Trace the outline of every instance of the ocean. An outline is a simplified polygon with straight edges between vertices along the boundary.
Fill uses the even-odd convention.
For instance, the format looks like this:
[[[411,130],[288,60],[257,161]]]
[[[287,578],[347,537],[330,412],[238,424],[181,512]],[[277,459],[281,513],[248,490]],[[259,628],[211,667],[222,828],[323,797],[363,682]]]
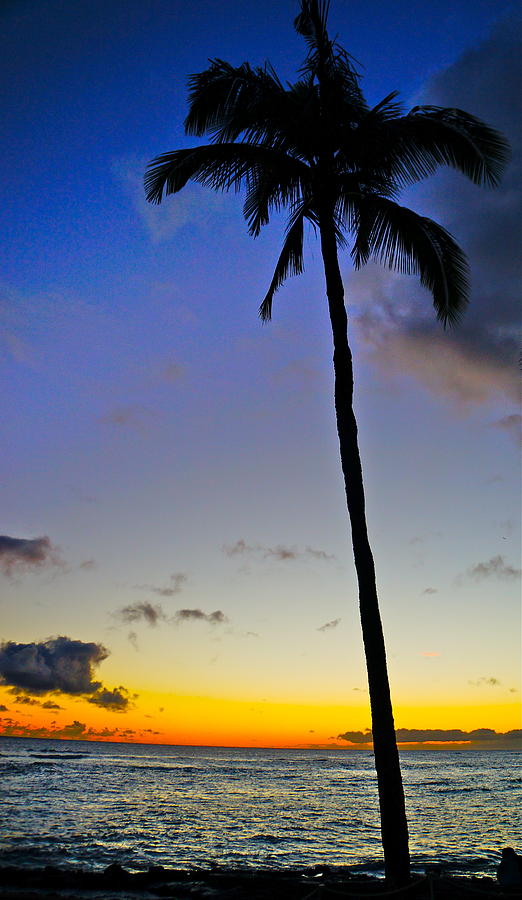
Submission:
[[[351,865],[359,872],[382,874],[377,792],[372,753],[366,751],[239,749],[2,738],[0,742],[0,778],[3,814],[0,819],[0,865],[31,866],[57,865],[99,869],[116,862],[133,871],[159,864],[176,868],[217,864],[234,867],[290,867]],[[441,865],[447,874],[494,875],[502,846],[522,847],[520,754],[512,751],[402,751],[401,756],[410,832],[413,869],[422,873],[427,865]]]

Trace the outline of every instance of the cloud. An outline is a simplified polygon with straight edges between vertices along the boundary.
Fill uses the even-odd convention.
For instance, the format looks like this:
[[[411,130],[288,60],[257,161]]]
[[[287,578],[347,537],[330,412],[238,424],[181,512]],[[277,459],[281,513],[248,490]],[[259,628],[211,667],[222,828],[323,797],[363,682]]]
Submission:
[[[76,720],[62,727],[34,726],[20,723],[12,719],[3,719],[1,733],[5,736],[10,736],[36,738],[71,739],[94,740],[112,738],[123,740],[144,732],[137,732],[132,729],[110,728],[106,727],[99,729],[89,728],[86,724]]]
[[[505,416],[493,423],[493,426],[505,431],[511,435],[518,445],[522,440],[522,416],[519,414],[512,414]]]
[[[183,586],[187,580],[187,574],[181,573],[173,573],[170,577],[170,586],[162,587],[148,584],[136,585],[136,589],[141,590],[148,591],[163,597],[171,597],[181,593]]]
[[[217,610],[211,613],[206,613],[200,609],[196,608],[197,609],[179,609],[174,615],[172,620],[176,623],[194,620],[201,621],[205,621],[213,625],[227,623],[228,619],[221,610]]]
[[[131,700],[131,695],[122,685],[115,687],[112,691],[106,688],[102,688],[95,692],[92,696],[88,698],[88,702],[111,711],[118,712],[126,711],[129,707]]]
[[[436,589],[431,587],[427,587],[427,588],[423,590],[422,595],[432,595],[437,593],[439,591]]]
[[[517,743],[522,739],[522,730],[514,730],[499,734],[491,729],[483,728],[467,732],[459,729],[446,730],[442,729],[396,729],[396,738],[398,743],[424,744],[429,743],[466,743],[474,745],[493,744],[501,745]],[[369,729],[364,732],[359,731],[347,732],[337,735],[337,739],[352,744],[372,744],[372,733]]]
[[[416,191],[417,198],[411,205],[444,223],[468,254],[471,271],[471,302],[461,325],[446,332],[436,323],[429,296],[419,287],[417,279],[391,275],[373,265],[353,276],[352,291],[357,293],[358,331],[375,363],[389,376],[390,372],[409,374],[434,393],[451,398],[460,405],[483,404],[501,395],[509,401],[518,402],[518,376],[517,372],[522,231],[519,204],[522,164],[522,118],[520,110],[521,54],[518,22],[508,21],[496,28],[489,39],[475,49],[464,54],[451,66],[429,81],[418,102],[465,109],[502,131],[509,138],[512,148],[512,158],[499,188],[494,191],[476,187],[461,176],[447,172],[439,174]]]
[[[321,626],[317,628],[318,631],[323,632],[329,631],[336,628],[341,622],[341,618],[337,618],[327,622]]]
[[[101,687],[100,682],[94,681],[93,669],[109,655],[105,647],[97,643],[88,643],[61,636],[44,642],[23,644],[10,641],[0,644],[0,676],[4,683],[35,694],[57,691],[68,694],[84,694],[93,693]]]
[[[487,677],[483,676],[478,679],[474,681],[469,681],[468,684],[475,686],[481,686],[486,685],[492,687],[496,687],[501,686],[501,681],[494,677]]]
[[[155,417],[155,413],[151,410],[141,405],[134,404],[134,405],[119,406],[114,408],[103,415],[98,417],[97,421],[102,424],[113,426],[119,428],[131,428],[142,432],[146,432],[150,425],[150,420]]]
[[[24,693],[20,692],[15,687],[8,692],[15,695],[15,699],[14,701],[15,705],[35,705],[39,706],[40,704],[37,700]]]
[[[94,669],[110,654],[102,644],[92,642],[88,643],[61,636],[46,641],[25,644],[8,641],[0,645],[0,682],[10,687],[12,692],[19,698],[16,702],[34,704],[32,697],[52,693],[80,696],[92,703],[116,711],[128,709],[130,696],[124,687],[120,687],[110,691],[99,681],[95,680]],[[52,704],[45,704],[43,708],[59,708]]]
[[[435,651],[422,651],[420,655],[425,658],[438,658],[440,657],[440,653]]]
[[[242,555],[249,555],[256,556],[266,559],[274,559],[278,561],[283,561],[294,560],[302,558],[311,558],[323,560],[331,560],[335,558],[334,555],[327,554],[325,551],[307,546],[300,550],[294,547],[290,547],[283,545],[278,545],[274,547],[268,547],[261,545],[250,545],[246,543],[244,539],[240,539],[231,545],[224,545],[222,549],[225,554],[230,557]]]
[[[44,709],[60,710],[63,708],[54,702],[49,700],[41,703],[41,701],[32,697],[19,687],[10,687],[7,692],[15,697],[14,701],[15,705],[25,705],[38,706]]]
[[[63,565],[58,555],[57,548],[52,545],[48,536],[31,539],[14,538],[2,534],[0,538],[0,570],[9,577],[16,573],[36,570],[46,566],[59,566]]]
[[[184,372],[184,367],[176,363],[169,363],[163,367],[160,374],[161,379],[169,383],[173,383],[179,380],[183,376]]]
[[[127,624],[143,621],[151,626],[155,626],[161,621],[166,621],[167,617],[160,604],[153,604],[147,601],[137,603],[128,605],[116,611],[114,615],[123,622]]]
[[[503,580],[514,580],[519,579],[522,571],[506,563],[503,556],[497,555],[487,561],[478,563],[467,570],[466,576],[475,581],[481,581],[492,578],[497,578]],[[462,575],[457,578],[462,581]]]
[[[146,201],[143,183],[143,174],[149,159],[122,159],[113,166],[114,173],[122,185],[125,193],[130,200],[149,236],[154,244],[173,239],[179,230],[187,226],[205,228],[210,226],[215,216],[221,216],[227,200],[223,196],[207,190],[196,184],[188,184],[182,193],[169,198],[161,205],[152,205]]]
[[[139,650],[137,636],[136,632],[132,631],[130,631],[127,636],[129,641],[133,647],[136,652]]]

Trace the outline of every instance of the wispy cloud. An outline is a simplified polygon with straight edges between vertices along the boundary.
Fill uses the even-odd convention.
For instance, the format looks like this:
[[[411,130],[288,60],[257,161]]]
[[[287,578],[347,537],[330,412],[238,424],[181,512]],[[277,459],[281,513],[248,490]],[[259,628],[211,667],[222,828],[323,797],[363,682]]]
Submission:
[[[501,686],[501,681],[494,677],[490,676],[490,677],[483,676],[474,681],[470,680],[468,683],[473,686],[480,687],[482,686],[497,687]]]
[[[196,184],[189,184],[182,193],[172,197],[160,205],[152,205],[146,201],[143,183],[143,174],[149,159],[124,159],[113,165],[114,174],[123,187],[124,192],[130,200],[150,238],[155,244],[170,240],[183,228],[188,226],[192,227],[209,228],[216,217],[222,215],[227,200],[223,196],[207,190]]]
[[[160,374],[160,378],[164,381],[171,383],[179,381],[184,376],[184,367],[180,364],[171,362],[162,367]]]
[[[63,567],[64,564],[59,555],[58,548],[53,545],[48,537],[44,536],[32,539],[14,538],[3,534],[0,538],[0,570],[8,577],[17,574],[38,570],[44,567]]]
[[[302,549],[279,544],[274,547],[269,547],[262,545],[248,545],[244,539],[240,539],[233,544],[223,546],[223,552],[230,557],[240,556],[244,555],[264,559],[274,559],[277,561],[285,561],[309,558],[328,561],[335,559],[334,555],[331,555],[320,549],[316,549],[308,546]]]
[[[493,426],[505,431],[511,435],[517,444],[522,443],[522,416],[519,414],[512,414],[503,417],[492,424]]]
[[[432,595],[438,593],[438,589],[436,589],[432,587],[427,587],[422,591],[422,595]]]
[[[212,625],[223,624],[227,623],[228,619],[220,609],[210,613],[207,613],[198,608],[194,609],[179,609],[174,615],[172,620],[176,623],[180,623],[188,621],[204,621]]]
[[[114,407],[104,414],[98,417],[98,422],[104,425],[108,425],[117,428],[130,428],[143,433],[150,427],[151,420],[156,417],[156,413],[152,410],[146,407],[135,404]]]
[[[335,629],[341,623],[341,618],[337,618],[327,622],[321,626],[317,628],[317,631],[326,632]]]
[[[507,563],[502,555],[497,555],[486,561],[480,562],[469,568],[465,574],[467,578],[477,582],[489,579],[515,580],[521,577],[521,570]],[[465,576],[461,575],[456,579],[460,584]]]
[[[187,575],[180,572],[178,573],[173,573],[170,577],[170,583],[166,586],[159,586],[148,584],[135,585],[136,589],[150,592],[162,597],[172,597],[178,594],[182,591],[184,585],[187,581]]]
[[[167,621],[167,616],[162,608],[160,604],[153,604],[146,601],[125,606],[115,612],[114,616],[126,624],[130,624],[142,621],[151,626],[155,626],[162,621]]]

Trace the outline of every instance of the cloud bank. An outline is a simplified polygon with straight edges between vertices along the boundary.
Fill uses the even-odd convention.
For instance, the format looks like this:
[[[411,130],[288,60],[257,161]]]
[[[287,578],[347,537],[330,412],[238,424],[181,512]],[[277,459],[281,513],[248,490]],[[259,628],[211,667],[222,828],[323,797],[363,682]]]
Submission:
[[[444,395],[464,405],[485,403],[501,395],[510,401],[518,402],[519,302],[521,271],[522,220],[519,207],[522,167],[522,119],[520,97],[522,78],[521,30],[517,21],[507,21],[495,29],[490,38],[477,48],[462,55],[455,63],[430,81],[418,102],[461,108],[483,119],[506,135],[512,146],[512,158],[499,188],[494,191],[476,187],[461,176],[442,172],[416,192],[425,213],[445,224],[468,255],[471,271],[471,302],[461,325],[445,333],[436,323],[429,295],[421,289],[415,277],[408,279],[395,276],[373,266],[353,277],[351,289],[357,296],[358,331],[373,361],[382,371],[409,374],[437,395]],[[507,416],[502,427],[513,430],[518,423]],[[412,200],[412,206],[419,208],[418,200]]]
[[[418,744],[420,745],[432,743],[437,744],[464,744],[484,747],[486,744],[499,747],[507,745],[511,746],[515,745],[522,748],[522,730],[518,729],[509,731],[505,733],[498,733],[491,729],[483,728],[467,732],[459,729],[396,729],[396,738],[398,743]],[[350,731],[337,735],[337,739],[345,741],[353,745],[370,745],[372,741],[372,732],[368,730],[364,732],[358,731]]]
[[[179,594],[182,590],[184,585],[187,580],[187,574],[181,573],[173,573],[170,577],[170,583],[166,588],[148,584],[138,585],[134,586],[139,590],[148,591],[162,597],[171,597]]]

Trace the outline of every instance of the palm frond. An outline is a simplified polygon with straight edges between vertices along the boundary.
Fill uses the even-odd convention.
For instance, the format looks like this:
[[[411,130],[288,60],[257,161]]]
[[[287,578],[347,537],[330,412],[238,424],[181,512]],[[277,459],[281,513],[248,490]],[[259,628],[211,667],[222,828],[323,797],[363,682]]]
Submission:
[[[459,321],[468,302],[469,285],[468,280],[468,267],[466,257],[447,230],[433,221],[389,200],[372,197],[361,199],[357,213],[358,219],[358,231],[352,254],[355,267],[359,268],[372,257],[391,268],[406,274],[418,274],[422,283],[432,294],[437,317],[444,325],[454,325]]]
[[[214,141],[225,142],[235,141],[242,133],[253,128],[270,129],[274,129],[273,113],[274,107],[280,104],[285,90],[272,67],[268,63],[263,67],[252,68],[247,62],[235,67],[221,59],[212,60],[210,67],[202,73],[192,75],[189,80],[189,112],[185,120],[185,130],[187,134],[201,136],[208,132]]]
[[[163,196],[177,193],[191,180],[216,190],[227,191],[233,188],[238,191],[249,177],[256,177],[255,173],[265,168],[284,166],[288,161],[284,154],[266,147],[241,143],[203,145],[195,148],[177,150],[161,155],[150,162],[144,179],[147,201],[157,204],[161,203]],[[306,167],[297,160],[293,162],[295,169],[301,166],[306,173]]]
[[[304,268],[303,259],[303,245],[305,208],[301,204],[294,212],[288,224],[283,245],[268,292],[259,308],[260,319],[265,322],[271,320],[273,295],[289,276],[301,274]]]
[[[398,185],[403,186],[415,183],[434,173],[439,166],[446,165],[460,171],[475,183],[492,187],[497,186],[509,157],[509,144],[502,134],[479,119],[458,109],[425,106],[414,108],[406,115],[393,118],[373,120],[369,117],[362,121],[358,140],[361,154],[364,148],[369,149],[370,161],[372,156]]]
[[[265,167],[259,167],[251,171],[247,179],[247,193],[243,209],[243,213],[248,225],[249,233],[255,237],[259,235],[261,228],[269,222],[271,212],[280,210],[285,207],[296,208],[311,191],[311,172],[307,166],[292,158],[286,156],[286,161],[281,161],[278,166]]]
[[[301,10],[294,22],[294,26],[297,33],[304,37],[309,47],[312,52],[318,45],[328,41],[327,26],[327,22],[330,4],[328,0],[301,0]]]

